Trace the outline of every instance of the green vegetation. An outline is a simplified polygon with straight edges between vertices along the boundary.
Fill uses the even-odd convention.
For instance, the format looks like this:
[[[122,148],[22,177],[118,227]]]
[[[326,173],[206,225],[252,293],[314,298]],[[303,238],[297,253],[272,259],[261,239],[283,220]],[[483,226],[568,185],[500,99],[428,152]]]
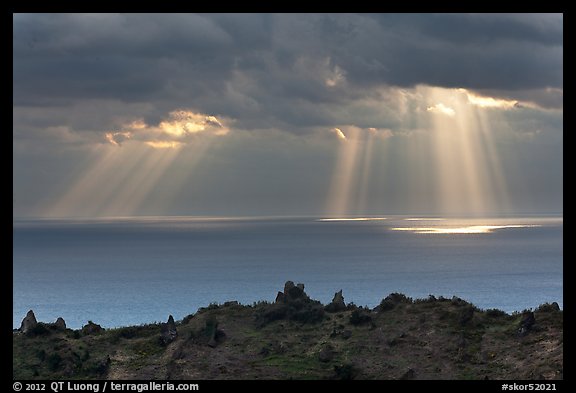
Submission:
[[[212,304],[176,323],[177,337],[166,344],[161,338],[162,323],[111,329],[57,329],[49,324],[40,323],[26,334],[13,333],[13,379],[20,379],[350,379],[561,379],[563,375],[563,313],[555,303],[542,305],[534,310],[511,315],[499,310],[481,310],[461,299],[430,298],[413,300],[401,294],[392,294],[385,298],[375,310],[348,305],[344,311],[325,313],[323,305],[290,287],[286,297],[275,303],[261,302],[246,306],[231,301],[223,305]]]

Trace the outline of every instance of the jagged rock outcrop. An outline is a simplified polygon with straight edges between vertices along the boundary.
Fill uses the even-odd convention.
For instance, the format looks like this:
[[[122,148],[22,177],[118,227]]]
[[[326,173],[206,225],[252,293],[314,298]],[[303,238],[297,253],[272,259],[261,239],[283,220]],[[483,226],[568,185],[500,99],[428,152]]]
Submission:
[[[344,298],[342,294],[342,290],[336,292],[331,302],[326,306],[325,307],[325,311],[333,313],[342,311],[346,310],[346,305],[344,301]]]
[[[27,314],[21,323],[20,330],[21,332],[26,334],[27,333],[31,332],[38,324],[34,313],[33,310],[29,310]]]
[[[265,310],[263,310],[256,315],[256,320],[257,326],[262,327],[267,324],[274,321],[286,319],[303,323],[313,323],[320,322],[324,316],[324,307],[319,301],[313,300],[304,292],[304,284],[300,283],[295,285],[293,281],[287,281],[284,286],[284,291],[277,294],[275,304]]]
[[[284,293],[279,291],[278,290],[277,295],[275,301],[275,303],[285,303],[286,299]]]
[[[59,317],[53,325],[59,330],[66,330],[66,324],[65,320],[61,317]]]
[[[452,304],[460,306],[468,304],[467,302],[460,298],[456,296],[453,296],[451,300],[451,302]]]
[[[177,338],[178,334],[173,316],[169,315],[168,321],[161,324],[161,335],[160,339],[162,344],[165,345],[169,344]]]
[[[538,312],[556,312],[560,311],[560,307],[558,303],[557,302],[554,302],[550,303],[545,303],[539,306],[535,311]]]
[[[275,303],[286,303],[294,301],[300,299],[309,299],[308,295],[304,291],[304,284],[300,283],[299,282],[296,286],[293,281],[286,281],[283,292],[278,292]]]
[[[308,298],[308,297],[304,291],[304,284],[300,283],[299,282],[296,286],[292,281],[287,281],[285,284],[284,293],[287,301],[291,301],[299,299],[304,299]]]
[[[96,324],[91,321],[88,321],[88,324],[82,327],[81,331],[83,335],[90,335],[99,333],[103,331],[104,330],[100,325]]]

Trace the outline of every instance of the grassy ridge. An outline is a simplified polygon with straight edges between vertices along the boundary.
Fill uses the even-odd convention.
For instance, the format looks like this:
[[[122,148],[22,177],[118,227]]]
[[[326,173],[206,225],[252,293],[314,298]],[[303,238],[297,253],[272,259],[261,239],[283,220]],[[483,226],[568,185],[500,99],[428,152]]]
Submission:
[[[262,302],[248,306],[231,303],[204,308],[176,323],[177,337],[167,341],[162,338],[162,323],[105,330],[95,333],[67,329],[60,330],[44,324],[28,334],[18,333],[13,334],[13,379],[328,379],[561,379],[563,375],[563,313],[554,305],[545,304],[533,311],[535,322],[522,331],[528,313],[507,314],[498,310],[481,310],[460,299],[430,298],[416,301],[399,294],[389,295],[374,311],[349,305],[341,311],[327,312],[322,304],[306,297],[273,303]]]

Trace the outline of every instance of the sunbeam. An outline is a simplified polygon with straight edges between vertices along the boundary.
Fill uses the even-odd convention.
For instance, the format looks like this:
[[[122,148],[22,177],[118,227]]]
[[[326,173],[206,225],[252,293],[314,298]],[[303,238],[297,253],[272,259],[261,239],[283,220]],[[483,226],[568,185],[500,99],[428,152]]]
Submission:
[[[356,176],[357,156],[360,145],[358,137],[358,129],[354,128],[347,130],[348,135],[344,134],[340,128],[336,128],[332,130],[336,134],[340,141],[338,148],[337,161],[335,166],[331,185],[328,196],[327,205],[327,215],[331,216],[340,217],[349,214],[349,205],[354,189]]]
[[[327,206],[326,215],[337,217],[353,214],[361,214],[366,210],[368,203],[368,197],[371,181],[371,173],[373,154],[372,155],[374,141],[377,137],[378,129],[364,129],[354,126],[348,126],[333,129],[340,142],[338,148],[337,159],[327,200]]]
[[[369,129],[364,138],[362,152],[359,183],[357,189],[356,214],[363,214],[367,209],[369,205],[368,200],[370,190],[372,171],[371,173],[372,166],[374,138],[375,140],[377,130],[373,128]]]
[[[331,130],[338,140],[338,151],[326,204],[326,214],[335,217],[365,214],[369,206],[368,200],[372,184],[376,183],[390,199],[380,201],[383,207],[398,204],[417,206],[425,211],[449,214],[478,216],[506,211],[508,207],[508,195],[505,177],[495,145],[492,116],[499,116],[497,110],[512,110],[516,108],[515,102],[476,95],[464,89],[452,89],[424,86],[417,86],[411,95],[424,105],[425,110],[406,111],[403,116],[416,118],[419,127],[407,134],[387,132],[384,136],[396,138],[393,147],[396,151],[392,152],[387,144],[382,145],[377,158],[373,152],[379,134],[375,128],[364,129],[354,126],[340,126]],[[414,161],[404,166],[393,165],[392,160],[404,157],[414,157]],[[377,162],[378,171],[372,171]]]
[[[178,153],[173,149],[151,149],[146,155],[137,168],[126,178],[121,187],[118,187],[117,192],[114,197],[107,206],[101,213],[101,215],[108,216],[115,216],[119,215],[128,216],[133,214],[138,209],[162,176],[169,171],[172,163]]]
[[[429,108],[441,108],[441,110],[429,110],[428,114],[432,117],[430,133],[432,142],[431,146],[436,184],[436,193],[437,209],[443,213],[452,213],[471,215],[484,215],[491,212],[503,211],[506,207],[507,195],[504,176],[494,146],[493,133],[487,111],[496,105],[502,105],[506,110],[515,107],[502,100],[498,101],[469,94],[465,89],[447,89],[432,87],[418,87],[426,100],[432,104]]]
[[[108,144],[100,144],[91,150],[96,156],[86,170],[80,173],[67,189],[42,215],[49,217],[80,216],[86,217],[119,216],[128,216],[136,214],[152,193],[162,195],[164,209],[180,190],[193,173],[196,166],[210,147],[214,138],[227,135],[229,131],[227,124],[229,119],[218,119],[217,117],[185,110],[169,112],[168,119],[162,121],[156,126],[147,125],[141,118],[124,124],[121,131],[105,132],[102,137]],[[167,187],[162,191],[158,191],[158,185],[164,178],[166,173],[170,174]],[[186,160],[186,164],[173,169],[173,164],[178,158]]]

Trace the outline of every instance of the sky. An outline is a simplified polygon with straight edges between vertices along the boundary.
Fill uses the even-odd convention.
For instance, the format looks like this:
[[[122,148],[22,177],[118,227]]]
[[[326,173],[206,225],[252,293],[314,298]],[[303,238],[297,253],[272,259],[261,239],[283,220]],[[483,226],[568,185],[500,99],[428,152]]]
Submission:
[[[377,216],[389,214],[472,215],[563,213],[563,16],[559,14],[14,14],[13,23],[13,217],[96,217],[182,215],[219,216],[249,216],[254,215]]]

